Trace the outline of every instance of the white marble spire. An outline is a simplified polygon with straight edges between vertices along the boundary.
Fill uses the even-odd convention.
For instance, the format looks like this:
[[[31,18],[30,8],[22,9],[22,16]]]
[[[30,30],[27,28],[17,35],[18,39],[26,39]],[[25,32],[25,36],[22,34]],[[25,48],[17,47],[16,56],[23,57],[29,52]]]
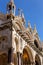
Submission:
[[[24,13],[22,13],[22,17],[24,20],[25,16],[24,18]]]
[[[34,24],[34,33],[37,33],[36,24]]]
[[[22,13],[22,9],[18,8],[18,14],[20,17]]]
[[[14,2],[14,0],[10,0],[10,2]]]
[[[29,21],[28,24],[28,28],[31,28],[31,25]]]

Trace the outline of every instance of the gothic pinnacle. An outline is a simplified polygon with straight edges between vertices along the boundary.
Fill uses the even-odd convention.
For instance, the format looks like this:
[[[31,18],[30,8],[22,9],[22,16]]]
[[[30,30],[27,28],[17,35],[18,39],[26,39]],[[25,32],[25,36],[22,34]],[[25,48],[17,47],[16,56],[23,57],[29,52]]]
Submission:
[[[34,24],[34,28],[33,33],[36,34],[37,33],[36,24]]]
[[[10,0],[10,2],[15,2],[12,0]]]
[[[28,27],[31,28],[31,25],[29,21],[28,23]]]
[[[13,0],[10,0],[10,1],[7,6],[7,10],[8,14],[11,13],[9,14],[14,14],[15,17],[15,12],[16,8]]]

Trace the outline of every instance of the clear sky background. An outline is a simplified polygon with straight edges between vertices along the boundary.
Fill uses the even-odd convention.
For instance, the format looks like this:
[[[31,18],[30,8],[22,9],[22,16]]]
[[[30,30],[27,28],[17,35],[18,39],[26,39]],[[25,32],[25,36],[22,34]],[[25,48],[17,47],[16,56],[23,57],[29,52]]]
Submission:
[[[26,22],[26,27],[28,25],[28,21],[30,21],[32,28],[34,28],[34,24],[36,24],[36,26],[39,36],[42,42],[43,40],[43,0],[15,0],[16,10],[16,15],[18,12],[18,8],[24,9],[23,10],[25,16]],[[6,6],[9,1],[10,0],[0,0],[0,12],[4,13],[5,15],[6,11]]]

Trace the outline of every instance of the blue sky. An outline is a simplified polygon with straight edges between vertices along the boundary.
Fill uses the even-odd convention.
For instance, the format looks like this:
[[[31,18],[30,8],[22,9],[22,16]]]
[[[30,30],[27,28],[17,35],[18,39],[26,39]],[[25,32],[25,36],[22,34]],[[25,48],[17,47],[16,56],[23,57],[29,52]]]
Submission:
[[[15,0],[16,10],[16,15],[18,12],[18,8],[24,9],[23,10],[25,16],[26,22],[26,27],[28,25],[28,21],[30,21],[32,28],[34,28],[34,24],[36,24],[36,26],[39,36],[42,42],[43,40],[43,0]],[[6,11],[6,6],[9,1],[10,0],[0,0],[0,12],[4,13],[5,15]]]

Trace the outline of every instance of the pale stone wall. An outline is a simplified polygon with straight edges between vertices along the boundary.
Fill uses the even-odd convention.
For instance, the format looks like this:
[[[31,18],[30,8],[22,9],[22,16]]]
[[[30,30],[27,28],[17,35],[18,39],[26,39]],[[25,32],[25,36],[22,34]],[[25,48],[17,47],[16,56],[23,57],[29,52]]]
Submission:
[[[13,37],[15,37],[13,39],[17,38],[18,40],[18,44],[17,42],[18,46],[18,49],[17,46],[16,45],[12,45],[16,48],[14,49],[17,49],[15,52],[19,52],[22,53],[24,48],[25,48],[26,45],[30,50],[32,54],[33,58],[33,62],[35,63],[35,57],[37,53],[38,55],[39,55],[41,63],[41,65],[42,65],[42,56],[38,54],[36,51],[32,49],[33,48],[28,45],[30,44],[26,44],[28,43],[24,41],[26,40],[24,40],[17,34],[15,30],[14,29],[13,35],[14,33]],[[16,44],[15,40],[12,42]]]

